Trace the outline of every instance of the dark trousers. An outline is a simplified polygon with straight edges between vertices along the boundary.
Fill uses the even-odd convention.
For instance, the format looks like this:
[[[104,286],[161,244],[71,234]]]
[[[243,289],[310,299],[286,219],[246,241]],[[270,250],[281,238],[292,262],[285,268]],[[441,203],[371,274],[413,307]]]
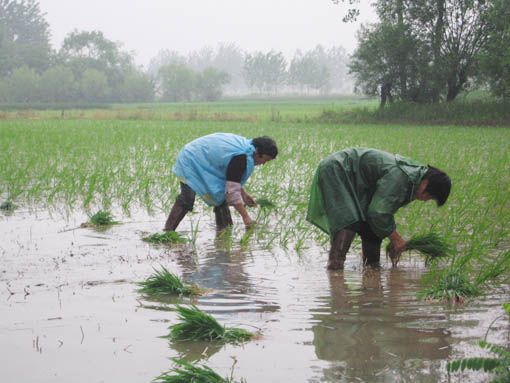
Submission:
[[[180,182],[180,188],[181,190],[179,195],[177,196],[176,201],[181,207],[187,211],[192,211],[194,206],[195,198],[196,194],[191,187],[184,183]]]
[[[367,222],[357,222],[344,228],[356,232],[361,238],[363,242],[367,242],[375,245],[376,244],[380,245],[382,243],[382,239],[377,236],[372,230]]]

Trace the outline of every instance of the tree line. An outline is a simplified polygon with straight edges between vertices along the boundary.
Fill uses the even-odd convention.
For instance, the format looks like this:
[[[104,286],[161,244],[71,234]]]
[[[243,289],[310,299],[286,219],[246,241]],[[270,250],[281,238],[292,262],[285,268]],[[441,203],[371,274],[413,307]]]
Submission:
[[[374,3],[379,19],[377,23],[362,26],[358,33],[358,47],[353,54],[349,67],[354,76],[357,89],[366,94],[380,97],[382,107],[393,100],[422,103],[450,102],[456,99],[462,92],[480,88],[490,90],[494,96],[506,99],[510,96],[510,0],[379,0]],[[353,19],[360,13],[353,7],[346,17]],[[360,0],[349,0],[350,4],[355,6]]]
[[[109,103],[201,101],[212,101],[220,99],[224,93],[235,94],[259,93],[276,94],[281,91],[290,91],[310,94],[315,93],[325,94],[334,91],[345,91],[349,89],[347,70],[348,55],[342,47],[328,49],[318,46],[310,52],[297,52],[289,64],[280,51],[246,53],[234,44],[219,44],[217,49],[204,48],[184,56],[174,51],[162,50],[151,61],[147,69],[137,66],[132,54],[123,50],[121,43],[108,40],[100,31],[73,31],[67,35],[57,51],[50,46],[50,28],[36,0],[0,0],[0,103]]]

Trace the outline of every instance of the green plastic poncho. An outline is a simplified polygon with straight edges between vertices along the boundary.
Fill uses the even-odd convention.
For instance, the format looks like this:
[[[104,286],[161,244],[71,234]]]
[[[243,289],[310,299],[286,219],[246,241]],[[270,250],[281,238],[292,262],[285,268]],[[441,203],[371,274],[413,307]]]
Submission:
[[[307,216],[307,220],[332,236],[338,231],[356,222],[367,222],[378,237],[384,238],[391,234],[396,228],[394,215],[398,209],[411,201],[427,169],[426,167],[398,154],[394,155],[377,149],[357,148],[350,148],[330,155],[320,163],[313,180]]]

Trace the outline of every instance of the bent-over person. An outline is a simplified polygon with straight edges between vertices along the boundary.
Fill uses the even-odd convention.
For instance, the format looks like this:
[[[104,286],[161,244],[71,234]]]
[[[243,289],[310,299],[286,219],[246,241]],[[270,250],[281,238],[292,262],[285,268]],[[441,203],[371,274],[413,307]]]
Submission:
[[[367,148],[349,148],[330,155],[320,162],[313,181],[308,209],[307,220],[331,236],[331,246],[327,268],[331,270],[343,269],[347,253],[356,234],[361,236],[363,265],[379,266],[382,239],[388,237],[394,254],[399,254],[406,249],[406,243],[397,231],[394,216],[399,208],[415,200],[424,201],[435,200],[438,206],[442,206],[448,198],[451,187],[451,180],[446,173],[432,166],[425,166],[398,154],[391,154],[380,150]]]

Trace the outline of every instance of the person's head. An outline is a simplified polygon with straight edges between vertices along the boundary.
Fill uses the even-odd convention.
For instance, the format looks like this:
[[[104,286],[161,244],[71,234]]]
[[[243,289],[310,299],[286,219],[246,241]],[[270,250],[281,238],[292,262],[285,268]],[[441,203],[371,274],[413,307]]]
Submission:
[[[447,174],[439,169],[429,165],[427,171],[424,175],[418,188],[415,195],[416,199],[423,201],[427,201],[432,199],[436,201],[438,206],[442,206],[447,200],[449,196],[451,188],[451,179]]]
[[[256,150],[254,154],[254,161],[255,165],[260,165],[265,163],[275,158],[278,153],[278,149],[275,141],[271,138],[267,136],[263,136],[252,139],[252,143]]]

